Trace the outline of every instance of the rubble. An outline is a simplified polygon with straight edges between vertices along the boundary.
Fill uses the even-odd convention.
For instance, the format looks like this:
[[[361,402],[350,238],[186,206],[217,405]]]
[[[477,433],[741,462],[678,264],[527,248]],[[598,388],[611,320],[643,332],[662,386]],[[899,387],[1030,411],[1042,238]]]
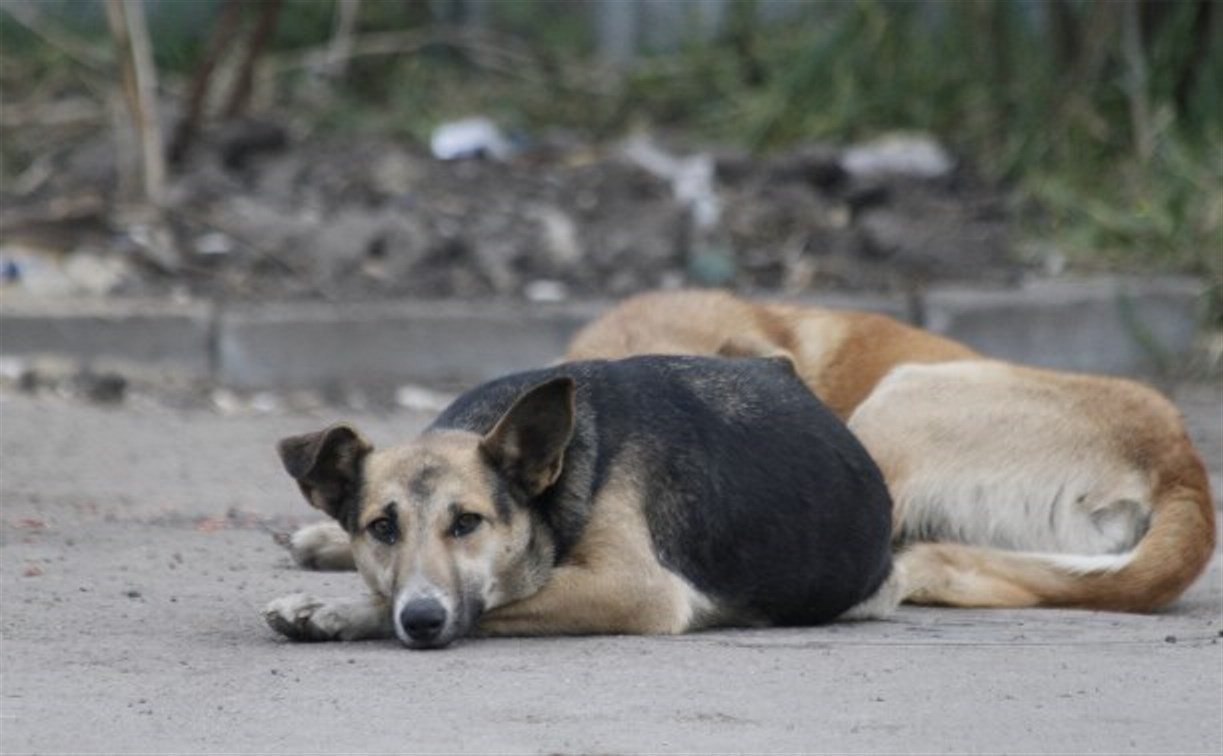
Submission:
[[[534,144],[513,152],[477,150],[465,159],[437,159],[423,147],[379,137],[299,136],[272,124],[262,124],[253,147],[234,160],[234,130],[203,136],[187,162],[171,177],[161,215],[148,219],[119,206],[97,177],[114,174],[106,152],[90,141],[64,153],[58,170],[37,191],[8,202],[0,224],[6,242],[0,254],[6,287],[46,287],[49,295],[192,296],[230,301],[317,298],[333,301],[488,297],[542,301],[622,296],[659,286],[714,285],[756,291],[896,289],[937,281],[1004,280],[1015,275],[1005,197],[974,180],[928,137],[854,147],[814,144],[763,156],[671,148],[638,136],[624,145]],[[79,220],[47,224],[75,207],[86,208]],[[21,241],[36,237],[40,258],[30,256]]]

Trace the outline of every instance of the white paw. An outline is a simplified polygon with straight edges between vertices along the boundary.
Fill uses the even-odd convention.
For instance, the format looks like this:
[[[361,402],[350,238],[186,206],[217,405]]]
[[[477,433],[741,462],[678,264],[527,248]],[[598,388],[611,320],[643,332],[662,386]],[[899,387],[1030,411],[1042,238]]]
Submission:
[[[324,602],[304,594],[294,594],[273,600],[264,608],[264,617],[270,628],[294,640],[311,641],[341,640],[346,626],[344,616]]]
[[[355,569],[352,555],[350,537],[335,521],[324,521],[300,528],[286,539],[281,541],[286,547],[295,563],[305,569],[324,571],[345,571]]]
[[[906,569],[895,561],[891,572],[875,593],[840,616],[838,621],[851,621],[877,619],[883,619],[892,615],[905,596]]]

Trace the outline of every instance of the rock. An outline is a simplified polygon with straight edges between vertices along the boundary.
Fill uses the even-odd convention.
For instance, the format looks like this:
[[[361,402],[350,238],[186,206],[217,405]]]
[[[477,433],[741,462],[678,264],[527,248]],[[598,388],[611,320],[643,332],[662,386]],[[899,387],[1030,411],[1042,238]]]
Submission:
[[[496,124],[486,117],[474,117],[441,124],[433,132],[430,139],[430,147],[434,156],[441,160],[453,160],[467,158],[490,158],[496,160],[505,160],[512,156],[514,150],[510,141]]]
[[[567,287],[559,281],[544,279],[539,279],[527,283],[523,292],[526,299],[533,302],[561,302],[567,300],[569,295]]]
[[[78,374],[73,381],[73,390],[89,401],[101,404],[117,404],[123,401],[126,395],[128,387],[128,380],[120,374],[109,372],[98,373],[87,370]]]
[[[584,256],[577,226],[569,215],[556,207],[545,205],[540,205],[531,209],[530,216],[539,223],[542,240],[542,248],[553,265],[561,268],[574,266],[581,261]]]
[[[234,243],[231,237],[221,232],[214,231],[200,235],[194,239],[194,248],[196,253],[205,256],[215,256],[226,255],[234,251]]]
[[[840,165],[850,176],[859,179],[869,179],[887,176],[900,176],[927,180],[940,178],[951,173],[955,166],[954,161],[942,146],[931,136],[919,134],[894,134],[847,148],[841,158]]]
[[[243,119],[226,123],[220,130],[218,137],[220,157],[223,165],[231,171],[240,171],[248,167],[251,159],[262,154],[281,151],[286,148],[289,142],[289,135],[284,126],[278,123],[268,121],[251,119]]]

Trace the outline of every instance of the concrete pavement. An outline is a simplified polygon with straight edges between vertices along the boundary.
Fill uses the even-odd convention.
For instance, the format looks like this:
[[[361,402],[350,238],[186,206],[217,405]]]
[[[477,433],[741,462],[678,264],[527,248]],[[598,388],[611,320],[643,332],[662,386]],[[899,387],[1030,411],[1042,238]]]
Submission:
[[[1147,616],[1068,611],[968,611],[902,608],[891,621],[808,628],[709,632],[676,638],[626,637],[477,640],[439,652],[410,652],[393,643],[294,645],[274,636],[259,616],[266,600],[295,590],[339,597],[362,590],[355,575],[297,572],[269,534],[314,518],[274,459],[274,440],[337,419],[334,412],[224,416],[136,402],[117,410],[0,392],[0,752],[289,753],[345,752],[614,753],[632,752],[1041,753],[1218,753],[1223,751],[1223,579],[1219,557],[1184,599],[1162,614]],[[1214,474],[1223,471],[1223,387],[1197,385],[1177,395]],[[413,434],[428,418],[418,413],[351,416],[377,444]]]

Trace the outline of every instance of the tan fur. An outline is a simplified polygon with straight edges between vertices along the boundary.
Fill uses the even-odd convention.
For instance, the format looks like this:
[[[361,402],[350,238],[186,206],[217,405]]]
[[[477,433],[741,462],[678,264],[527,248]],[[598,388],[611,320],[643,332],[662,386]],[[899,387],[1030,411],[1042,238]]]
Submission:
[[[790,354],[802,379],[843,420],[896,364],[935,362],[979,356],[966,346],[878,314],[838,311],[776,303],[756,304],[720,291],[653,292],[629,299],[578,332],[566,352],[566,360],[619,358],[644,354],[676,354],[744,356],[769,356],[782,352]]]
[[[462,588],[455,581],[466,571],[478,572],[489,583],[484,599],[493,603],[517,599],[538,589],[547,576],[515,562],[525,548],[530,534],[530,523],[520,513],[508,523],[498,523],[492,495],[477,458],[479,435],[458,431],[431,433],[427,441],[372,452],[365,465],[365,491],[359,523],[359,535],[353,539],[354,561],[373,592],[392,601],[408,579],[421,581],[454,595]],[[388,502],[397,502],[402,536],[398,543],[388,547],[373,543],[366,529]],[[456,506],[485,518],[479,533],[467,538],[452,538],[445,536],[452,519],[451,507]],[[444,465],[445,474],[437,476],[435,492],[425,498],[407,489],[414,474],[431,465]]]
[[[1207,475],[1175,408],[1155,391],[1132,381],[1038,370],[986,359],[961,344],[880,315],[746,301],[722,292],[689,291],[649,294],[630,299],[579,332],[568,351],[568,359],[617,358],[646,353],[746,355],[789,354],[807,385],[854,430],[883,470],[896,504],[896,539],[907,601],[962,606],[1063,606],[1132,611],[1153,610],[1175,599],[1204,569],[1214,550],[1214,514]],[[1042,521],[1025,520],[1027,508],[1042,508]]]
[[[481,444],[499,436],[500,426],[484,437],[462,431],[436,431],[413,443],[370,452],[363,462],[363,493],[349,554],[373,594],[365,600],[326,601],[299,594],[276,599],[264,610],[267,621],[278,632],[298,639],[326,640],[386,637],[399,631],[392,619],[414,598],[440,599],[453,616],[465,602],[477,598],[486,610],[479,623],[479,632],[490,635],[523,635],[592,633],[679,634],[714,621],[713,603],[658,561],[643,513],[639,482],[634,477],[631,462],[618,465],[601,491],[580,538],[562,563],[556,566],[547,530],[539,528],[530,509],[514,505],[507,520],[499,515],[479,459]],[[293,537],[306,553],[295,557],[302,565],[319,566],[316,551],[334,552],[351,539],[335,524],[325,523],[305,528]],[[387,516],[388,506],[395,511],[401,535],[395,544],[379,543],[369,532],[373,522]],[[447,534],[457,507],[485,518],[479,529],[462,538]],[[429,468],[442,471],[414,491],[412,482]],[[479,595],[466,595],[474,585]]]
[[[703,611],[709,604],[687,582],[661,565],[654,554],[640,501],[641,487],[631,483],[631,471],[623,470],[611,474],[613,482],[600,495],[593,509],[594,514],[576,548],[563,565],[557,567],[545,585],[535,594],[489,612],[479,626],[484,633],[501,635],[570,634],[588,633],[679,634],[695,628]]]
[[[327,520],[300,528],[289,537],[282,539],[295,563],[305,569],[324,571],[350,571],[355,569],[349,536],[335,520]]]

